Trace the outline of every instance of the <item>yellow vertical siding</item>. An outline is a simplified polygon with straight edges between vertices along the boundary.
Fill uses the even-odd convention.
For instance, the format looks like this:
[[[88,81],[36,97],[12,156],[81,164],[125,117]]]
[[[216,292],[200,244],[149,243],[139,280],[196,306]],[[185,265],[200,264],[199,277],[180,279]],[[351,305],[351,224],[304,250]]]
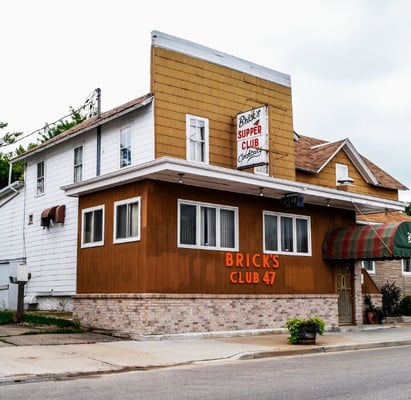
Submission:
[[[393,200],[398,200],[398,191],[395,190],[377,187],[369,184],[365,180],[353,164],[352,162],[343,150],[339,151],[333,159],[318,173],[313,174],[297,171],[296,177],[297,181],[320,186],[349,191],[355,193],[368,195]],[[349,176],[354,179],[354,184],[351,186],[336,186],[336,164],[343,164],[348,166]]]
[[[165,49],[152,47],[151,90],[155,96],[155,105],[156,157],[168,156],[180,158],[186,158],[185,142],[186,138],[186,113],[209,119],[210,164],[235,169],[237,168],[236,157],[237,150],[236,133],[236,114],[266,104],[269,111],[269,145],[270,175],[284,179],[295,180],[295,154],[293,136],[291,94],[291,88],[186,55]]]

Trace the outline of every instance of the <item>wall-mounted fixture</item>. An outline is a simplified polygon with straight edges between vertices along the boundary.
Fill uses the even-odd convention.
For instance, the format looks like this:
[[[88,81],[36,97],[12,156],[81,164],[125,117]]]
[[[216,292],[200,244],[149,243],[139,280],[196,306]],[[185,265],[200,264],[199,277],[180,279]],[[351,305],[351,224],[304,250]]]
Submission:
[[[179,179],[178,178],[178,183],[182,184],[183,182],[184,173],[178,173]]]
[[[264,196],[263,189],[265,188],[261,187],[259,189],[259,196],[262,196],[260,197]]]
[[[52,220],[55,223],[64,223],[65,215],[65,205],[58,205],[60,206],[55,206],[45,209],[41,214],[41,226],[44,228],[50,228]]]
[[[342,178],[337,180],[337,184],[340,185],[353,185],[354,181],[355,180],[351,178],[347,176],[347,177]]]

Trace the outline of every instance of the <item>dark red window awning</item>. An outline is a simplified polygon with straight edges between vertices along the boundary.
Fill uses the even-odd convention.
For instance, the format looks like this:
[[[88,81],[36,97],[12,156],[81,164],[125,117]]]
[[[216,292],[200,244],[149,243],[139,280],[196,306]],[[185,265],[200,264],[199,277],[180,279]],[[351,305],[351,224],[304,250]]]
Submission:
[[[368,225],[343,228],[336,228],[329,231],[326,235],[323,242],[323,258],[330,260],[350,259],[351,260],[380,260],[404,258],[411,257],[411,222],[399,222],[376,225]]]

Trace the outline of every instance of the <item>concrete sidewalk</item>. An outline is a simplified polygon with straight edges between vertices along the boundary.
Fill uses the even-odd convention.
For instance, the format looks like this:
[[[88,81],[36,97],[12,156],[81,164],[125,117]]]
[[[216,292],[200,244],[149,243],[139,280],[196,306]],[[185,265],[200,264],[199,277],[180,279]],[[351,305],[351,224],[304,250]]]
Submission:
[[[287,343],[288,332],[275,333],[248,332],[241,336],[232,332],[212,333],[205,335],[189,334],[165,337],[158,337],[140,341],[132,340],[124,340],[96,333],[74,334],[49,334],[21,336],[15,328],[0,328],[0,384],[41,380],[59,379],[90,374],[108,373],[166,367],[213,361],[243,360],[256,358],[352,350],[383,347],[411,345],[411,326],[405,324],[372,326],[361,328],[345,328],[338,332],[327,332],[322,336],[317,336],[317,345],[291,345]]]

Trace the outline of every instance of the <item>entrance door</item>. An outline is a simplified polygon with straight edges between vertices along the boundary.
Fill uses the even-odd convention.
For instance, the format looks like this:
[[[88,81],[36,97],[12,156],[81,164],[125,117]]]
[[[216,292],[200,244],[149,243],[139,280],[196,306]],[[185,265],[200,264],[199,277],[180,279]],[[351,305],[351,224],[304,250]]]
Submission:
[[[338,297],[338,316],[340,324],[352,324],[352,299],[351,276],[351,270],[350,266],[338,266],[336,273],[336,285]]]

